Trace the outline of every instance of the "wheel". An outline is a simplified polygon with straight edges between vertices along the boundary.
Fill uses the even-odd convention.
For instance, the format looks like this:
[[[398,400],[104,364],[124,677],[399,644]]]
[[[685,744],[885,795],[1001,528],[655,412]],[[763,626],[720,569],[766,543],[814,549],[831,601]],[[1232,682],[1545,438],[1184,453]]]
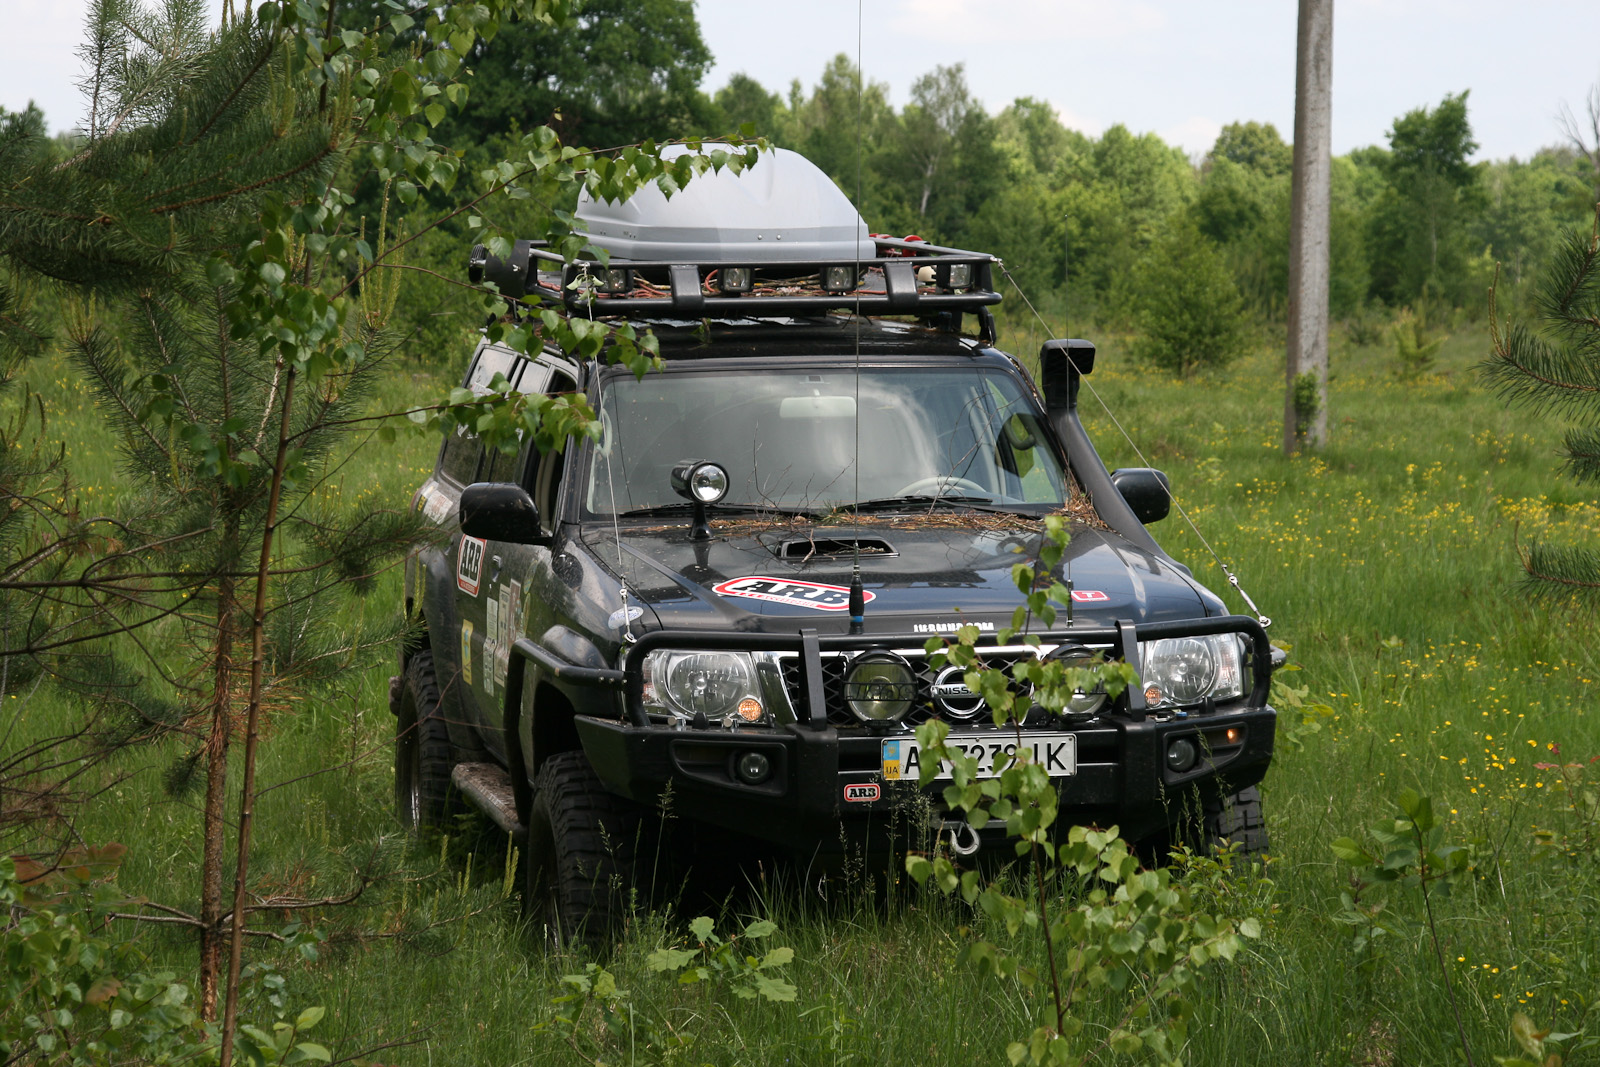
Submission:
[[[1250,787],[1228,796],[1208,800],[1203,804],[1202,823],[1202,843],[1210,849],[1220,851],[1237,845],[1237,855],[1248,856],[1265,852],[1269,847],[1268,836],[1263,817],[1261,796],[1257,787]]]
[[[524,910],[537,932],[559,947],[581,944],[597,947],[622,926],[629,913],[640,827],[639,808],[605,790],[582,751],[559,753],[546,760],[536,776],[527,826],[526,861],[524,865]]]
[[[441,697],[434,671],[432,651],[425,649],[411,656],[402,680],[396,727],[395,764],[395,796],[397,813],[403,825],[412,831],[445,826],[458,808],[457,799],[451,781],[451,772],[456,761],[447,726],[440,714]]]
[[[1175,849],[1184,846],[1197,853],[1210,854],[1234,848],[1234,858],[1248,857],[1268,851],[1268,838],[1262,814],[1262,800],[1257,787],[1249,787],[1229,796],[1200,799],[1193,791],[1186,794],[1170,825],[1136,842],[1135,847],[1141,861],[1148,866],[1164,866]]]
[[[993,496],[993,492],[973,480],[952,475],[938,475],[924,478],[914,481],[898,491],[895,496],[925,495],[932,494],[937,496],[972,495]],[[967,491],[960,494],[952,494],[953,488]]]

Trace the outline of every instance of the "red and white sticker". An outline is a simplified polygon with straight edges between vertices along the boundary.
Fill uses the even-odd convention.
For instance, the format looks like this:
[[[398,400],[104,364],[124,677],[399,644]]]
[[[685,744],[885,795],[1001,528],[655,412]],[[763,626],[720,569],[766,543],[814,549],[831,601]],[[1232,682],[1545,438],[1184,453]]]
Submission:
[[[1079,602],[1092,602],[1107,601],[1110,599],[1106,593],[1098,590],[1073,590],[1071,595],[1073,600]]]
[[[879,800],[881,795],[880,786],[875,783],[861,783],[844,785],[844,799],[848,802],[869,802]]]
[[[824,611],[846,611],[849,606],[849,588],[800,580],[774,578],[763,576],[747,576],[727,580],[713,587],[713,591],[721,595],[745,598]],[[869,603],[876,598],[872,591],[864,591],[863,603]]]
[[[458,546],[458,563],[457,574],[458,588],[470,596],[477,596],[479,591],[482,567],[486,548],[486,540],[463,535]]]

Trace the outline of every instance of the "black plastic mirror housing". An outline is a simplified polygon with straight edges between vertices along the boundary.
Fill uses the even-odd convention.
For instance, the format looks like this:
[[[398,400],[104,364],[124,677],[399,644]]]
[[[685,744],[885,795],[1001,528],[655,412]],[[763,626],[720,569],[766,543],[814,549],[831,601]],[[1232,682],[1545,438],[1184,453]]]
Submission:
[[[1140,522],[1146,524],[1158,521],[1168,516],[1171,506],[1171,496],[1168,478],[1162,471],[1151,468],[1120,468],[1110,473],[1111,481]]]
[[[480,482],[467,486],[462,492],[458,507],[459,522],[463,533],[468,536],[506,543],[531,545],[545,543],[547,539],[540,528],[537,508],[528,492],[515,483],[496,483]]]

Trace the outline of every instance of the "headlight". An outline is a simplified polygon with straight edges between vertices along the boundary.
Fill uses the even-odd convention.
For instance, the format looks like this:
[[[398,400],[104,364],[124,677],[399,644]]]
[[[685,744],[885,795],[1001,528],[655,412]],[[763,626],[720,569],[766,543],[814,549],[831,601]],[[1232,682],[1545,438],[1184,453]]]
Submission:
[[[744,652],[659,650],[649,654],[644,661],[643,698],[647,708],[664,712],[685,723],[700,713],[708,720],[728,726],[771,722],[771,714],[752,654]]]
[[[916,696],[915,674],[905,660],[891,652],[873,651],[858,656],[850,663],[845,676],[845,696],[848,707],[862,722],[897,723],[911,708]]]
[[[1222,634],[1199,637],[1164,639],[1141,644],[1142,671],[1146,700],[1150,707],[1197,704],[1205,699],[1224,700],[1240,697],[1244,692],[1243,646],[1237,634]]]

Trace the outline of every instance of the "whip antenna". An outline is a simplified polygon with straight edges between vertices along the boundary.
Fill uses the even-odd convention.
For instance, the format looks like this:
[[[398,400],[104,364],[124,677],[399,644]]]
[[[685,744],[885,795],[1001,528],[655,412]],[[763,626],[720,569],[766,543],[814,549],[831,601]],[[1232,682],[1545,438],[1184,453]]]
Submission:
[[[863,633],[864,628],[864,607],[865,601],[860,562],[860,409],[861,263],[862,118],[864,94],[864,70],[862,64],[862,0],[858,0],[857,53],[857,85],[855,206],[858,213],[858,224],[855,229],[854,393],[853,442],[853,558],[848,607],[851,634]]]

